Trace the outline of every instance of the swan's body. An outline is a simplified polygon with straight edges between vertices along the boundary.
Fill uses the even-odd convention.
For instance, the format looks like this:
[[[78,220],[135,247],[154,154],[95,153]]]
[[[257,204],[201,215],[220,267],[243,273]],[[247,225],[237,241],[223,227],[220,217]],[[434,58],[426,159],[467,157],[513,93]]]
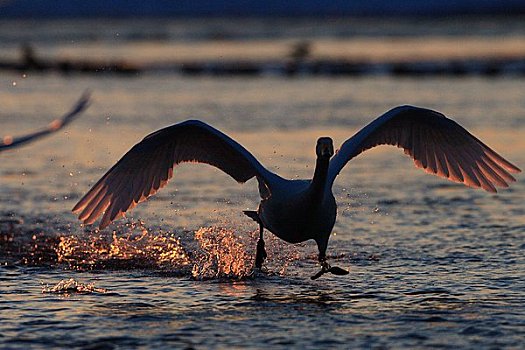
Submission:
[[[71,110],[59,119],[55,119],[44,128],[26,135],[14,137],[8,135],[0,139],[0,152],[30,143],[59,130],[63,128],[70,123],[84,111],[89,105],[89,92],[85,92],[71,109]]]
[[[316,171],[312,180],[294,180],[280,179],[271,189],[271,196],[262,200],[259,206],[258,215],[263,226],[280,238],[290,243],[297,243],[312,239],[316,241],[321,250],[326,248],[328,238],[335,223],[336,217],[337,205],[331,189],[325,186],[328,169],[330,155],[320,156],[317,162]],[[331,140],[327,141],[331,145]]]
[[[318,140],[316,149],[317,159],[314,175],[311,180],[287,180],[265,168],[242,146],[221,132],[200,121],[186,121],[160,130],[149,135],[127,152],[91,189],[77,204],[73,209],[85,224],[91,224],[103,213],[100,228],[104,228],[137,204],[156,192],[173,176],[173,167],[182,162],[200,162],[216,166],[241,183],[255,177],[258,181],[261,200],[258,210],[244,212],[260,224],[260,239],[257,246],[256,266],[260,267],[265,257],[263,234],[264,227],[286,242],[297,243],[312,239],[317,242],[322,270],[312,278],[317,278],[325,273],[346,274],[345,270],[328,265],[326,258],[327,244],[336,219],[337,206],[332,191],[333,182],[343,167],[349,160],[368,149],[381,144],[388,144],[400,147],[413,158],[416,165],[428,172],[468,186],[496,192],[496,186],[508,188],[508,183],[516,180],[509,174],[520,172],[518,168],[500,156],[458,124],[435,111],[411,106],[400,106],[389,111],[369,124],[345,142],[335,156],[331,139],[324,137]]]
[[[290,243],[299,243],[311,239],[318,240],[317,237],[322,237],[330,234],[335,223],[337,206],[335,199],[331,191],[321,195],[318,202],[311,201],[313,196],[310,190],[310,182],[299,180],[286,180],[290,187],[294,187],[294,191],[284,191],[275,196],[262,200],[258,210],[258,214],[263,226],[280,238]],[[317,243],[322,244],[322,240]]]

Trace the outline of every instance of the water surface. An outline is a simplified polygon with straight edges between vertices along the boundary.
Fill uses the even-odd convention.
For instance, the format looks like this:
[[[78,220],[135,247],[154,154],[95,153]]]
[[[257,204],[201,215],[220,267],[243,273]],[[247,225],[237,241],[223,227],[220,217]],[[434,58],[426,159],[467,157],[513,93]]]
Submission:
[[[148,75],[137,78],[102,78],[7,74],[2,76],[0,94],[2,134],[20,134],[61,115],[86,87],[93,91],[93,104],[84,116],[64,132],[29,146],[1,154],[0,217],[8,222],[0,223],[0,347],[24,349],[42,347],[96,348],[343,348],[521,348],[525,342],[525,258],[525,217],[523,176],[510,188],[495,195],[453,184],[419,171],[399,149],[385,147],[367,152],[349,163],[337,180],[334,191],[339,205],[338,218],[328,251],[331,261],[351,271],[347,277],[326,275],[314,282],[309,279],[318,269],[314,242],[291,246],[268,235],[267,271],[248,278],[253,261],[257,227],[241,211],[258,207],[257,187],[253,180],[242,186],[216,169],[203,165],[180,165],[168,186],[102,233],[81,225],[69,211],[94,182],[134,144],[151,131],[190,118],[202,119],[236,138],[269,168],[290,179],[312,176],[317,137],[332,136],[336,146],[372,119],[396,105],[409,103],[437,109],[452,117],[523,169],[525,164],[525,81],[518,79],[429,79],[421,80],[386,78],[349,79],[277,78],[186,79],[176,76]],[[96,292],[54,294],[41,291],[69,278],[105,290]]]

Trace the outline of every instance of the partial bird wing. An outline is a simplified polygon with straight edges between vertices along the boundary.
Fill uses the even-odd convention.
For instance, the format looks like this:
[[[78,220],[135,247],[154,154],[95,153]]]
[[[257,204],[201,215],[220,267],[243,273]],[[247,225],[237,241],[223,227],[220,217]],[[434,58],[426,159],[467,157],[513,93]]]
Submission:
[[[17,137],[5,136],[0,140],[0,152],[12,148],[34,141],[49,134],[53,133],[61,129],[70,123],[84,111],[89,106],[90,98],[90,94],[87,90],[75,104],[71,110],[59,119],[55,119],[44,128],[40,130],[27,135]]]
[[[496,192],[496,186],[503,187],[508,187],[508,183],[516,180],[510,173],[519,173],[520,169],[506,160],[454,121],[435,111],[412,106],[399,106],[389,111],[369,124],[352,137],[343,143],[340,149],[330,162],[329,171],[329,185],[333,184],[336,177],[347,162],[361,153],[375,146],[386,144],[403,148],[406,154],[413,158],[416,167],[423,169],[427,172],[475,188],[481,188],[490,192]]]
[[[173,175],[174,166],[183,162],[194,162],[210,164],[222,170],[240,183],[245,182],[255,176],[259,182],[259,188],[264,187],[268,188],[266,184],[271,173],[260,164],[253,155],[237,142],[221,132],[207,124],[196,120],[189,120],[157,131],[147,136],[127,152],[90,190],[73,208],[73,212],[79,213],[79,219],[86,224],[91,224],[104,212],[99,228],[104,228],[127,211],[157,192],[160,188],[164,186]]]

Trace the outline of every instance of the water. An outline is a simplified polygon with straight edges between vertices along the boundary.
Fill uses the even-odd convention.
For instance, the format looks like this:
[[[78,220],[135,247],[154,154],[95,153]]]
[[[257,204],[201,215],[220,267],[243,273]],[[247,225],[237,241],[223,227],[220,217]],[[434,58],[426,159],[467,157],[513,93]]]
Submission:
[[[258,207],[257,187],[253,180],[241,186],[220,171],[205,165],[181,165],[167,187],[102,233],[81,225],[69,210],[89,188],[120,156],[149,132],[189,118],[199,118],[223,130],[248,148],[264,165],[288,178],[309,177],[313,173],[315,140],[320,136],[333,136],[336,146],[372,119],[395,105],[408,103],[434,108],[452,117],[521,168],[525,168],[525,80],[516,78],[436,78],[421,80],[378,77],[351,79],[297,78],[188,78],[172,75],[144,75],[137,78],[6,74],[0,75],[1,135],[24,133],[62,114],[87,87],[93,91],[93,103],[87,113],[62,133],[29,146],[1,154],[0,222],[0,348],[17,349],[59,347],[94,349],[141,348],[498,348],[519,349],[525,342],[525,232],[524,179],[520,173],[511,188],[494,195],[444,181],[418,170],[399,149],[385,147],[372,150],[351,161],[338,178],[334,190],[339,205],[338,218],[328,249],[330,260],[351,272],[348,276],[325,275],[314,282],[309,277],[318,271],[314,242],[290,246],[267,233],[267,271],[251,275],[258,227],[241,212]]]

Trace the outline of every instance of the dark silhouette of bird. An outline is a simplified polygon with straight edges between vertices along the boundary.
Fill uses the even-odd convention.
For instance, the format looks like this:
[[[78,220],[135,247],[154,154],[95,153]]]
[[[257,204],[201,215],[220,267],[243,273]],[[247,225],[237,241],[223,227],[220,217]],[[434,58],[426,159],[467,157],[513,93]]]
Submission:
[[[0,152],[30,143],[50,134],[51,134],[60,130],[66,126],[74,120],[89,106],[90,98],[90,94],[87,90],[69,111],[59,119],[56,119],[51,122],[45,127],[37,131],[25,135],[12,137],[14,136],[7,135],[0,139]]]
[[[506,160],[457,123],[437,111],[411,106],[399,106],[380,116],[343,143],[334,156],[333,140],[325,136],[318,139],[316,147],[316,164],[313,179],[297,180],[285,179],[264,167],[254,156],[238,143],[223,133],[201,121],[191,120],[170,126],[150,134],[132,148],[101,178],[75,206],[73,210],[85,224],[92,224],[101,215],[100,229],[104,228],[127,211],[157,192],[172,177],[174,166],[184,162],[206,163],[221,169],[240,183],[256,177],[261,200],[257,211],[244,211],[259,224],[260,234],[256,253],[255,266],[260,269],[266,257],[263,234],[265,228],[288,243],[297,243],[312,239],[317,243],[321,270],[311,278],[315,279],[328,272],[338,275],[348,274],[346,270],[329,264],[326,257],[327,245],[336,219],[337,205],[331,189],[334,181],[347,162],[370,148],[385,144],[400,147],[414,160],[415,165],[429,173],[472,187],[496,193],[496,187],[506,187],[516,179],[509,173],[519,173],[520,169]]]

